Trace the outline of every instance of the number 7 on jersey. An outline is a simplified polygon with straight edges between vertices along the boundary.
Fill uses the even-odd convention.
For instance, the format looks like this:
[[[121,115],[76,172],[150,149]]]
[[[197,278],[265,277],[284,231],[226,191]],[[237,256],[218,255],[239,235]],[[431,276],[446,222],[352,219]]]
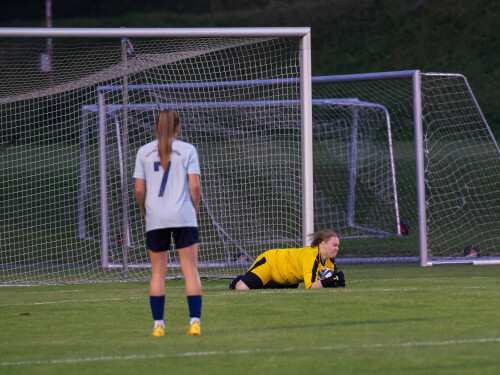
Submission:
[[[158,196],[161,197],[165,194],[164,193],[168,177],[170,168],[171,162],[169,161],[167,168],[163,175]],[[161,162],[157,161],[155,162],[154,163],[154,171],[156,172],[160,171]]]

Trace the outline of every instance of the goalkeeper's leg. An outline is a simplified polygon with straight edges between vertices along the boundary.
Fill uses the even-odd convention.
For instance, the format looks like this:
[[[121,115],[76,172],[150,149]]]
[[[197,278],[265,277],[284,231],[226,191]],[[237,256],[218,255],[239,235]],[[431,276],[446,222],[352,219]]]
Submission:
[[[234,290],[235,288],[236,290],[236,285],[241,279],[241,278],[245,275],[241,274],[237,276],[230,282],[229,287],[229,288]]]
[[[270,267],[267,261],[266,256],[269,252],[266,252],[257,257],[253,264],[247,272],[243,275],[237,276],[230,284],[230,289],[234,285],[234,289],[238,290],[261,289],[269,282],[272,280],[272,275]]]
[[[264,287],[264,283],[261,278],[249,270],[236,284],[235,289],[239,290],[262,289]]]

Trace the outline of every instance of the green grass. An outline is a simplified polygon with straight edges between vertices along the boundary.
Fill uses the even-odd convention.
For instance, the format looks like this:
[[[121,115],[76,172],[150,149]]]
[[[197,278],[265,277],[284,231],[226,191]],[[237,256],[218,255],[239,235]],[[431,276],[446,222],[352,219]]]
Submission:
[[[500,271],[499,266],[479,267],[439,267],[421,268],[415,265],[344,266],[348,283],[345,289],[307,291],[303,289],[239,292],[227,290],[227,280],[203,281],[204,299],[201,337],[186,337],[187,309],[182,281],[167,281],[166,336],[162,338],[151,338],[152,323],[149,308],[146,283],[132,283],[0,288],[0,326],[3,332],[0,347],[0,373],[5,374],[144,374],[159,371],[170,374],[354,374],[498,374],[500,367]],[[18,314],[29,311],[29,316]]]

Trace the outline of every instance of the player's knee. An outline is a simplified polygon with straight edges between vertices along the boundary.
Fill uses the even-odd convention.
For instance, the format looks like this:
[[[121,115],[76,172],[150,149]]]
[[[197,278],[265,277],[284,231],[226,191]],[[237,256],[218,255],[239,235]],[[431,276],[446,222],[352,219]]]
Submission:
[[[235,288],[237,290],[247,290],[251,289],[241,280],[236,283]]]
[[[164,281],[167,275],[167,268],[166,266],[164,267],[159,267],[155,269],[153,269],[151,275],[152,279],[164,280],[162,281]]]
[[[237,282],[242,284],[240,290],[245,290],[252,289],[250,290],[258,289],[262,289],[264,285],[264,284],[260,277],[255,274],[252,272],[246,272],[248,273],[244,274],[240,281]]]

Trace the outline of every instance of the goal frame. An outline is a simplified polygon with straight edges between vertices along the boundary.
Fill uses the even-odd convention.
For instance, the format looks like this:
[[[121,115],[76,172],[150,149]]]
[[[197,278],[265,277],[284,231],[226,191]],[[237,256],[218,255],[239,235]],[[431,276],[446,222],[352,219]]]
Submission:
[[[420,70],[410,70],[406,71],[400,71],[377,73],[355,74],[332,76],[326,76],[316,77],[315,83],[328,83],[349,82],[392,79],[412,79],[413,101],[413,108],[414,136],[415,141],[414,146],[416,161],[417,193],[418,236],[419,259],[421,267],[431,265],[427,256],[427,241],[426,218],[425,200],[424,169],[423,134],[421,88],[421,74]]]
[[[0,38],[89,38],[122,39],[122,62],[127,59],[127,39],[132,38],[242,38],[270,38],[289,37],[298,38],[300,100],[300,124],[301,128],[300,153],[302,158],[301,177],[302,182],[301,191],[302,216],[301,227],[301,241],[304,247],[309,244],[308,234],[314,232],[313,184],[312,137],[312,95],[311,72],[311,31],[309,27],[258,27],[254,28],[0,28]],[[124,210],[122,221],[124,236],[129,237],[129,224],[128,201],[124,201],[123,206]],[[130,238],[123,238],[124,259],[127,259],[128,246],[130,245]],[[126,183],[122,183],[122,194],[125,200],[129,194]],[[125,163],[121,162],[120,167],[124,179],[128,172]],[[127,88],[127,75],[122,77],[122,86]],[[127,264],[122,264],[124,277],[127,278]],[[100,185],[101,194],[105,194],[105,186]],[[123,124],[124,131],[122,133],[124,137],[128,124]],[[100,151],[104,150],[105,145],[101,143],[99,147]],[[99,101],[99,107],[104,109],[104,103]],[[125,94],[123,105],[127,105],[127,99]],[[126,148],[127,139],[122,139],[123,143]],[[82,228],[76,227],[77,232],[81,232]],[[96,100],[104,101],[102,96]],[[100,224],[106,226],[104,219]],[[101,173],[105,173],[105,164],[104,169]],[[101,266],[107,267],[108,263]],[[124,148],[123,153],[128,151]]]
[[[368,233],[364,236],[342,236],[342,239],[366,237],[383,237],[395,235],[400,235],[400,220],[396,176],[393,152],[391,122],[388,109],[380,104],[361,101],[357,99],[344,99],[322,98],[312,100],[312,107],[331,106],[347,107],[352,108],[353,113],[350,128],[350,144],[348,158],[348,168],[347,172],[348,182],[346,206],[347,226]],[[126,181],[122,161],[124,153],[118,112],[124,109],[123,104],[106,104],[104,98],[106,91],[122,91],[124,86],[97,86],[98,101],[96,105],[86,105],[82,107],[82,121],[80,131],[80,188],[78,210],[78,236],[83,239],[99,241],[101,245],[101,266],[108,268],[121,268],[125,265],[121,262],[112,262],[109,257],[110,245],[108,226],[109,221],[106,176],[106,167],[107,163],[106,150],[107,141],[106,130],[106,122],[110,121],[115,124],[116,144],[120,168],[120,181]],[[387,151],[390,162],[390,181],[393,197],[392,206],[394,217],[392,232],[356,224],[355,219],[356,183],[358,151],[358,113],[363,108],[376,108],[383,113],[387,135]],[[100,212],[101,238],[88,238],[85,234],[85,215],[84,196],[88,193],[86,179],[87,164],[86,153],[88,138],[88,118],[92,112],[97,119],[97,125],[99,137],[99,186],[101,190]],[[245,108],[288,105],[295,106],[299,104],[299,100],[283,100],[267,101],[197,102],[187,102],[163,104],[146,103],[136,104],[129,104],[128,108],[136,110],[149,110],[153,107],[166,108],[198,107],[205,108],[217,107],[228,108]],[[201,203],[207,211],[212,223],[218,230],[221,242],[225,248],[223,234],[231,244],[235,246],[253,262],[252,258],[241,245],[233,240],[214,218],[202,194]],[[213,86],[236,87],[254,85],[268,85],[271,80],[248,81],[205,83],[189,83],[188,87],[197,86],[204,87],[208,85]],[[174,88],[185,88],[184,84],[164,84],[153,86],[157,90],[168,90]],[[152,89],[150,85],[130,85],[127,89],[133,92]],[[129,248],[134,246],[130,241],[131,235],[129,227],[120,240],[126,242]],[[127,263],[127,267],[132,268],[150,267],[150,263]],[[230,254],[226,254],[228,266],[231,262]],[[223,257],[218,265],[224,265]],[[293,78],[288,83],[297,82]],[[315,120],[313,115],[313,135]],[[314,76],[312,82],[316,81]]]
[[[422,267],[443,264],[469,264],[473,265],[500,264],[500,258],[436,259],[431,260],[428,251],[428,238],[426,195],[424,138],[422,80],[422,76],[429,76],[435,73],[422,73],[418,70],[316,77],[311,76],[311,42],[310,27],[295,27],[271,28],[194,28],[164,29],[142,28],[98,28],[94,29],[74,28],[0,28],[0,38],[97,38],[122,39],[122,61],[127,59],[127,38],[178,38],[269,37],[289,37],[300,38],[298,45],[300,72],[300,78],[294,79],[293,84],[300,83],[300,123],[301,135],[300,144],[301,166],[297,173],[301,178],[301,209],[298,213],[297,222],[301,227],[296,237],[302,236],[301,241],[304,246],[308,245],[308,234],[314,232],[313,143],[313,84],[405,79],[412,82],[412,97],[407,96],[412,102],[415,164],[417,205],[417,229],[419,260]],[[123,208],[122,229],[126,237],[129,233],[128,198],[127,184],[122,183]],[[500,149],[465,78],[457,73],[448,75],[463,78],[468,88],[477,112],[482,119],[500,157]],[[124,88],[128,86],[128,73],[120,73],[118,78]],[[130,242],[130,238],[123,238],[124,259],[126,260]],[[129,175],[125,163],[120,162],[122,179]],[[127,270],[129,266],[125,261],[122,265],[124,278],[127,278]],[[122,139],[124,147],[123,153],[127,153],[127,139]],[[122,134],[126,134],[127,125],[125,122]],[[99,102],[99,108],[105,108],[105,103]],[[100,144],[98,149],[103,150],[104,144]],[[128,105],[125,93],[124,105]],[[106,117],[101,113],[100,118]]]

